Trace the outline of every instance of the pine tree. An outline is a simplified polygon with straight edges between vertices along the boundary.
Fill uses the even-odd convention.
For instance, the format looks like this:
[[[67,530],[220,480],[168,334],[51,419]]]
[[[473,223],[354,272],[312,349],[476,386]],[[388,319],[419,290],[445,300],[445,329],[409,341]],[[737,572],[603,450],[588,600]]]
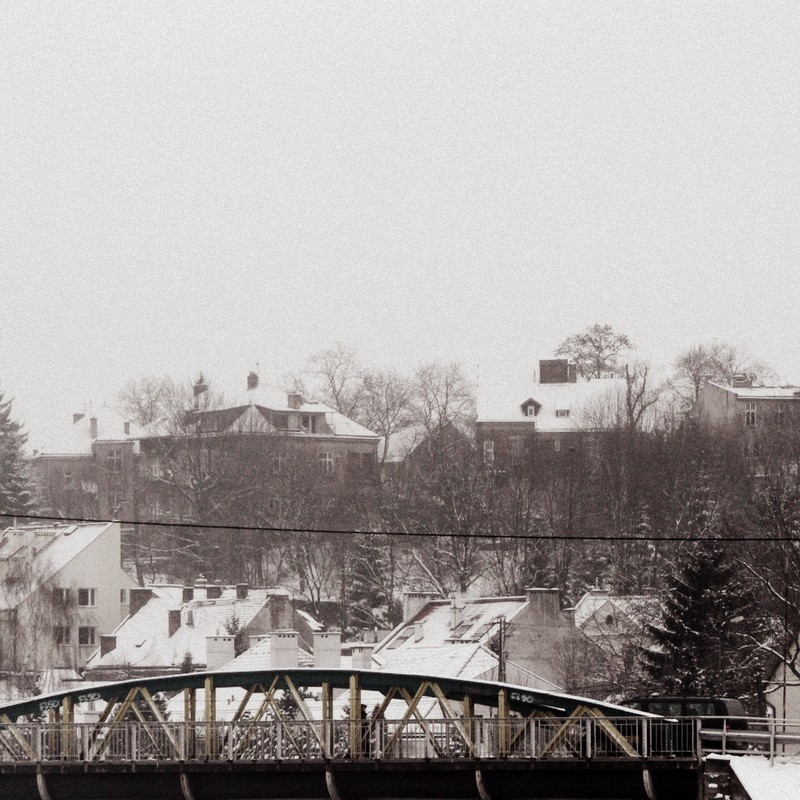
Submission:
[[[753,639],[758,639],[763,625],[758,614],[754,593],[741,578],[737,566],[728,556],[722,543],[714,538],[691,543],[678,560],[663,607],[661,623],[649,625],[649,633],[655,645],[642,653],[643,668],[651,681],[649,688],[654,692],[678,695],[708,695],[737,697],[755,706],[760,676],[760,652]]]
[[[29,487],[23,449],[27,436],[22,430],[22,426],[11,417],[12,400],[4,400],[4,394],[0,392],[0,513],[11,514],[15,513],[22,514],[30,512],[33,505]]]

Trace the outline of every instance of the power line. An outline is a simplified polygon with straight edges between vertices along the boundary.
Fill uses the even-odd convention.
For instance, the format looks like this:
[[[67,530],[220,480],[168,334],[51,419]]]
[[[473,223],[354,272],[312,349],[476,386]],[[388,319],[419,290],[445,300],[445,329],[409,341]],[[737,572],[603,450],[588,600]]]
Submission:
[[[159,528],[168,528],[269,533],[294,533],[318,535],[377,536],[390,536],[404,538],[439,538],[499,541],[585,541],[608,542],[690,542],[714,540],[727,542],[800,543],[800,536],[748,535],[721,535],[710,537],[691,535],[682,536],[674,535],[659,536],[580,534],[550,534],[540,535],[505,533],[500,534],[486,533],[444,533],[397,531],[374,531],[342,530],[326,528],[284,527],[257,525],[225,524],[107,519],[83,517],[59,517],[31,514],[0,513],[0,518],[36,521],[53,523],[106,524],[113,522],[128,526],[140,525]]]

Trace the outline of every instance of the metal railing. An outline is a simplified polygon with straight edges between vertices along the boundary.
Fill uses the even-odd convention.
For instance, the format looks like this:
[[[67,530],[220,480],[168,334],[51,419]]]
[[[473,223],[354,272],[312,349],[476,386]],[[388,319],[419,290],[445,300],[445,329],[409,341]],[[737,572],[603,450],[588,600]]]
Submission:
[[[668,721],[638,718],[488,718],[411,720],[333,721],[281,720],[222,722],[143,722],[52,724],[17,723],[0,726],[0,762],[102,761],[109,762],[167,761],[306,761],[348,759],[576,759],[624,759],[669,756],[699,757],[697,720]],[[731,747],[734,738],[722,729],[723,747]]]
[[[755,755],[769,758],[771,762],[778,758],[782,760],[800,759],[800,720],[788,720],[769,718],[743,718],[722,717],[704,719],[698,732],[699,750],[702,755],[713,753],[725,755]]]

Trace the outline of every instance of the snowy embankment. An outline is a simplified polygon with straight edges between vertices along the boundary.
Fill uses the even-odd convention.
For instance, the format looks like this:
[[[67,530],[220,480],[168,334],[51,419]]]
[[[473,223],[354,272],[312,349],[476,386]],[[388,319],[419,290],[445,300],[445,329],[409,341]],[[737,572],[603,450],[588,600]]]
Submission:
[[[749,756],[719,756],[715,758],[729,760],[732,771],[752,800],[789,800],[793,798],[800,798],[800,764],[796,761],[781,761],[777,758],[771,766],[767,757]]]

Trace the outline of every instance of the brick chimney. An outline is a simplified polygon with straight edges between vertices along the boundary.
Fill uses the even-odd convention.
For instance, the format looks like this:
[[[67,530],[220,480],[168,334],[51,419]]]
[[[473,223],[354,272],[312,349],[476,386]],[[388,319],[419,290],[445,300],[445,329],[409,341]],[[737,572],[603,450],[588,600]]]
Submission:
[[[540,384],[565,383],[576,383],[577,379],[576,365],[572,362],[566,359],[539,360]]]
[[[221,585],[208,585],[206,588],[206,599],[216,599],[221,598],[223,590]]]
[[[563,619],[560,608],[560,598],[558,589],[550,588],[531,588],[526,590],[526,600],[530,606],[531,611],[538,623],[545,626],[554,624],[563,623]]]
[[[314,668],[321,669],[337,669],[341,667],[341,631],[335,630],[329,631],[314,631],[313,636],[313,646]]]
[[[290,409],[299,409],[302,405],[304,401],[302,395],[298,392],[292,392],[287,394],[287,403]]]
[[[182,587],[182,603],[187,603],[192,601],[194,597],[194,591],[193,587],[187,587]]]
[[[241,600],[247,599],[249,591],[249,585],[246,583],[241,583],[236,585],[236,599]]]
[[[436,592],[412,591],[404,591],[402,594],[402,604],[403,614],[402,621],[407,622],[411,619],[428,603],[440,597]]]
[[[215,670],[231,661],[235,656],[235,637],[230,635],[225,635],[221,636],[206,636],[206,669],[210,671]]]
[[[287,592],[276,591],[269,594],[267,607],[269,614],[269,630],[288,630],[294,628],[294,604],[289,593]]]
[[[92,440],[96,440],[98,436],[98,420],[96,416],[90,417],[90,437]]]
[[[352,653],[352,668],[355,670],[368,670],[373,668],[372,663],[372,654],[374,649],[374,645],[370,643],[351,643]]]
[[[253,371],[250,371],[247,377],[247,387],[248,391],[256,389],[259,383],[259,377],[257,373]]]
[[[291,630],[283,630],[279,631],[274,631],[269,634],[270,644],[270,657],[272,669],[294,668],[298,667],[298,641],[299,635],[297,631]]]

